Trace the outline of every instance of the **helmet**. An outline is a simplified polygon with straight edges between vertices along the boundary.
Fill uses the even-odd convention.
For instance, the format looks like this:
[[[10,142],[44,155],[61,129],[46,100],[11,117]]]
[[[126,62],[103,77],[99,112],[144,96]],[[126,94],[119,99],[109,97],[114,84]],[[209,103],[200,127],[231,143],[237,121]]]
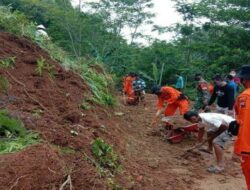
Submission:
[[[37,29],[41,29],[45,30],[46,28],[45,29],[44,25],[39,25],[38,24]]]
[[[161,87],[158,85],[154,85],[151,89],[152,93],[155,94],[159,94],[161,90]]]
[[[250,80],[250,65],[245,65],[241,67],[239,71],[237,76],[240,78],[245,79],[246,79]]]

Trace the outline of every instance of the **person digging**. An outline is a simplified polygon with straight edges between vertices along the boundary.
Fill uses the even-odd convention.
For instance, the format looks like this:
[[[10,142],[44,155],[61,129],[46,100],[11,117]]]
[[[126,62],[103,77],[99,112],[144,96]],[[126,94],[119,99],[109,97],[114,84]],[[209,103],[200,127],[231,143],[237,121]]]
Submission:
[[[181,116],[182,115],[186,112],[188,111],[189,103],[189,102],[186,96],[184,95],[179,91],[174,88],[167,86],[161,87],[157,85],[154,85],[152,89],[152,93],[156,95],[157,95],[158,99],[157,106],[157,111],[151,123],[151,127],[154,127],[158,121],[161,115],[164,113],[165,118],[162,118],[162,121],[165,122],[165,127],[167,130],[166,138],[167,137],[172,134],[171,133],[173,129],[173,125],[170,122],[170,121],[178,108]],[[165,108],[165,104],[166,102],[167,106]]]
[[[184,119],[192,123],[198,123],[210,128],[207,132],[207,137],[208,147],[206,148],[202,148],[202,147],[198,150],[208,153],[212,154],[214,149],[215,154],[217,162],[215,166],[212,166],[208,167],[207,171],[211,173],[219,173],[224,171],[224,167],[225,165],[224,160],[223,149],[225,148],[225,144],[232,139],[232,135],[227,131],[231,123],[235,122],[235,119],[227,115],[222,114],[218,113],[198,113],[193,111],[189,111],[184,114]],[[199,130],[198,139],[199,142],[201,142],[205,131],[201,126],[201,130]],[[200,147],[196,145],[195,147]]]

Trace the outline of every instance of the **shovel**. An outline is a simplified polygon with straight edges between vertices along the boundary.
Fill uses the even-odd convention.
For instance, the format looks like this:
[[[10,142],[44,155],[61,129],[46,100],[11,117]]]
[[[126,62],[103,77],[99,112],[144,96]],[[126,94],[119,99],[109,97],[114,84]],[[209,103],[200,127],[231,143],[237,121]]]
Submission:
[[[205,144],[210,140],[212,139],[209,139],[211,138],[207,139],[200,144],[197,145],[193,147],[186,150],[184,151],[187,152],[192,152],[192,151],[201,147]]]

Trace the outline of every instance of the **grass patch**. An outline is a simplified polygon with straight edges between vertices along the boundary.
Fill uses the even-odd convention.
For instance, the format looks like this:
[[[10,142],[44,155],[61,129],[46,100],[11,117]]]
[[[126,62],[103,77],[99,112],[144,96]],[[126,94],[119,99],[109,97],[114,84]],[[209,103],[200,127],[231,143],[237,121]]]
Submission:
[[[33,133],[29,133],[24,127],[22,122],[19,120],[11,117],[6,110],[0,110],[0,154],[10,153],[13,152],[21,150],[30,145],[34,144],[38,142],[38,135]]]
[[[84,75],[84,77],[92,90],[93,96],[90,100],[98,104],[102,105],[106,105],[113,106],[116,104],[116,100],[112,94],[110,92],[109,86],[112,82],[110,78],[109,80],[106,75],[94,72],[95,71],[89,71],[91,72],[86,72]]]
[[[103,139],[99,138],[96,138],[92,143],[92,152],[94,156],[97,160],[98,164],[103,168],[108,170],[113,174],[115,174],[121,171],[122,169],[119,160],[118,156],[114,151],[113,149],[109,144],[105,143]]]
[[[9,86],[9,81],[7,80],[8,79],[2,76],[0,76],[0,93],[7,93],[8,90],[10,85]]]
[[[66,154],[74,154],[77,152],[75,150],[69,147],[59,147],[61,152],[61,153]]]
[[[108,178],[106,182],[107,182],[107,185],[111,188],[109,189],[116,190],[124,190],[124,188],[123,188],[112,178]]]
[[[6,68],[13,67],[15,63],[15,57],[8,57],[6,58],[5,58],[1,60],[0,61],[0,68]]]
[[[33,133],[30,133],[25,136],[26,137],[9,138],[5,139],[0,141],[0,154],[3,154],[15,152],[19,151],[31,145],[38,143],[38,135]]]
[[[88,102],[84,101],[83,102],[80,106],[80,108],[82,108],[84,110],[90,110],[91,108],[91,106]]]

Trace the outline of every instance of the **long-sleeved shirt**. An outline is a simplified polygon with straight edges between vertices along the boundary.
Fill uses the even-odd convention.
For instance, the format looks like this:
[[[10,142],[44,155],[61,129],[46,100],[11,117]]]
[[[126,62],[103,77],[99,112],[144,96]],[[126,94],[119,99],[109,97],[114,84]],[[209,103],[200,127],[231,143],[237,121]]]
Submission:
[[[167,86],[161,88],[161,95],[158,96],[158,103],[157,105],[158,109],[162,109],[164,106],[164,102],[166,102],[168,104],[172,104],[174,103],[179,99],[181,92],[171,87]]]
[[[235,153],[237,154],[241,154],[248,153],[249,156],[250,152],[250,137],[249,139],[250,133],[250,92],[250,88],[248,88],[242,93],[238,96],[235,105],[236,119],[240,126],[238,136],[235,142]]]
[[[216,85],[214,89],[214,91],[212,95],[208,104],[209,105],[213,104],[217,97],[217,105],[220,107],[225,108],[229,108],[227,109],[232,110],[234,105],[235,99],[234,92],[234,88],[227,84],[223,86],[220,86],[222,87]]]
[[[123,81],[123,92],[125,92],[127,94],[131,94],[133,91],[133,86],[132,85],[135,78],[130,76],[128,76],[124,78]]]

